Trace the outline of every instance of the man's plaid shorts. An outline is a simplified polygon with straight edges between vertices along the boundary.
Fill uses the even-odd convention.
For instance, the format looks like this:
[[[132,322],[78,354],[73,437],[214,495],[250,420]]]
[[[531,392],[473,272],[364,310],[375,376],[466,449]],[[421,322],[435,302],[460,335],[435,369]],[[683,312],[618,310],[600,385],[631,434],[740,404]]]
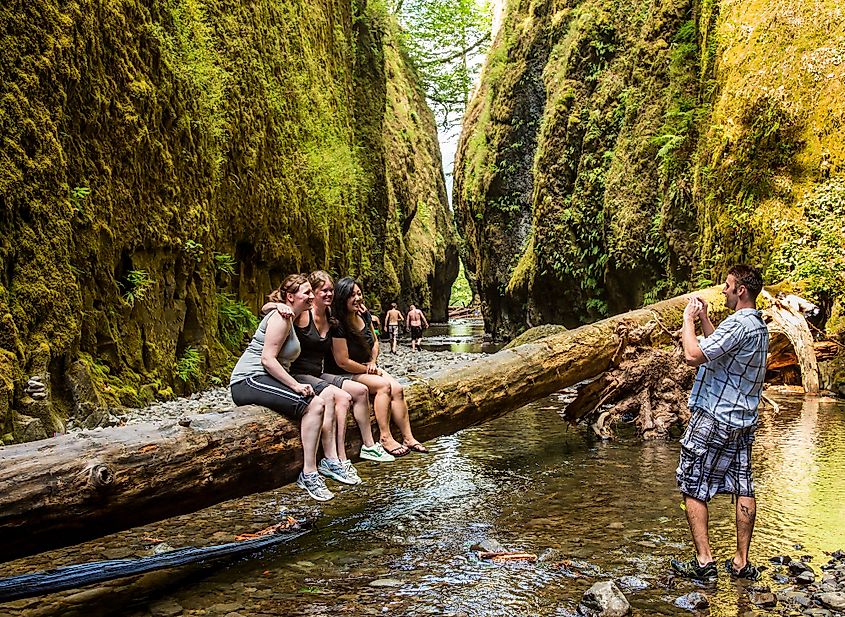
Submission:
[[[688,426],[681,440],[681,452],[679,465],[676,471],[678,486],[683,494],[708,503],[718,493],[754,497],[754,491],[751,464],[751,452],[756,426],[734,428],[718,421],[700,409],[694,409]]]

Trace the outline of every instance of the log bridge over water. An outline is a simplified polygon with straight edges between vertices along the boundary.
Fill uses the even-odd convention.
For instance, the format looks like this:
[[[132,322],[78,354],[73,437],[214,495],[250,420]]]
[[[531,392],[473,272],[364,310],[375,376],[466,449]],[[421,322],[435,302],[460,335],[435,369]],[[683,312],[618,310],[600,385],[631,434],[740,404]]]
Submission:
[[[263,408],[248,406],[226,413],[198,415],[161,425],[143,424],[75,433],[0,449],[0,562],[72,544],[178,515],[186,514],[234,498],[273,489],[294,481],[303,462],[297,427],[278,415]],[[641,346],[671,343],[671,331],[679,329],[688,296],[682,296],[479,358],[470,365],[459,369],[450,368],[412,384],[405,389],[415,433],[422,441],[453,432],[504,414],[557,391],[604,373],[634,335]],[[719,286],[696,292],[714,307],[723,306]],[[357,429],[347,431],[350,452],[357,451],[361,441]]]

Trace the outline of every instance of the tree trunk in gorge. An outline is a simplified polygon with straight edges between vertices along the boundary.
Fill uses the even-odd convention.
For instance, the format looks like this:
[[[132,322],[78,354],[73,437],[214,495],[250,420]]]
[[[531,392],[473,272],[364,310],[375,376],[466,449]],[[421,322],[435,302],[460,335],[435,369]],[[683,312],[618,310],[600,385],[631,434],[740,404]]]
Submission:
[[[802,384],[806,393],[815,395],[819,394],[820,388],[818,365],[813,342],[813,338],[805,318],[800,312],[795,311],[769,294],[764,290],[761,295],[772,304],[767,311],[772,317],[774,323],[780,331],[784,333],[791,343],[797,358],[801,374]]]
[[[0,448],[0,561],[76,543],[140,525],[191,512],[230,499],[279,487],[295,480],[303,462],[297,427],[264,408],[248,406],[229,413],[192,416],[188,427],[175,422],[164,425],[143,424],[70,434],[42,441]],[[669,331],[679,328],[688,296],[681,296],[487,356],[459,369],[450,368],[412,384],[406,390],[415,436],[424,441],[501,415],[571,385],[603,373],[634,338],[640,346],[671,340]],[[719,286],[695,293],[713,304],[720,298]],[[348,430],[349,452],[357,452],[361,440],[357,429]]]

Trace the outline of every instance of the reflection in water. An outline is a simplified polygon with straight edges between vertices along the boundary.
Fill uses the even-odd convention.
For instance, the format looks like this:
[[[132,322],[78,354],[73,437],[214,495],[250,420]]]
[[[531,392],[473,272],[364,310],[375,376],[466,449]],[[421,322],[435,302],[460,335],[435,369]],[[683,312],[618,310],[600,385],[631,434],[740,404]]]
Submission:
[[[455,319],[446,324],[433,324],[425,330],[422,342],[422,348],[428,351],[445,351],[471,353],[495,353],[504,345],[485,340],[483,323],[482,319]]]
[[[671,602],[697,587],[684,581],[666,589],[668,558],[692,552],[674,476],[679,450],[676,442],[641,442],[633,436],[600,443],[588,432],[568,427],[559,419],[562,397],[552,396],[499,419],[431,442],[430,456],[411,455],[387,466],[361,462],[362,487],[339,487],[336,500],[316,506],[292,487],[230,502],[214,508],[69,549],[1,565],[0,576],[68,563],[144,553],[144,536],[160,537],[173,546],[202,545],[227,541],[233,534],[270,525],[283,513],[322,510],[319,529],[291,545],[186,578],[183,571],[101,587],[101,591],[69,592],[18,604],[0,605],[0,614],[128,615],[145,615],[154,602],[175,602],[189,614],[226,609],[244,616],[321,614],[380,615],[573,615],[581,595],[595,580],[628,578],[628,584],[644,589],[627,592],[637,615],[688,615]],[[811,555],[817,568],[825,559],[823,551],[845,547],[845,404],[787,398],[777,415],[764,410],[755,450],[758,522],[751,554],[760,562],[775,554]],[[544,562],[495,565],[475,560],[469,547],[489,537],[512,549],[542,554]],[[712,538],[717,557],[724,560],[732,553],[734,542],[733,507],[728,497],[718,497],[711,512]],[[722,577],[711,594],[711,616],[734,616],[751,609],[742,588]]]

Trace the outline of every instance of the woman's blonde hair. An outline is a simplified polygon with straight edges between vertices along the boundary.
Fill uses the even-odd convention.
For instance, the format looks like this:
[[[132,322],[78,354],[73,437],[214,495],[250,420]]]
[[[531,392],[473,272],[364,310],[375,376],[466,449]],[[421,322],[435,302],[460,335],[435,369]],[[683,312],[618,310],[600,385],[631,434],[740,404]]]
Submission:
[[[308,278],[313,290],[316,291],[327,284],[334,284],[332,277],[326,272],[322,270],[318,270],[311,273]]]
[[[269,302],[287,302],[286,293],[294,294],[298,291],[302,284],[309,282],[307,275],[303,274],[291,274],[285,278],[281,285],[268,296]]]

